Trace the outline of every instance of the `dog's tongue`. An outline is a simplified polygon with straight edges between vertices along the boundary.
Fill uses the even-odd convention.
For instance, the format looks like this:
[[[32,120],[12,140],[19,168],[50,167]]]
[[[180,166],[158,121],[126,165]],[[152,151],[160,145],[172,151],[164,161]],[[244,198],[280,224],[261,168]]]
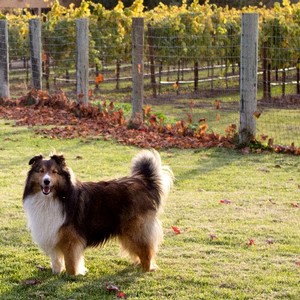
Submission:
[[[49,194],[51,190],[50,187],[47,186],[42,188],[44,189],[42,190],[45,195]]]

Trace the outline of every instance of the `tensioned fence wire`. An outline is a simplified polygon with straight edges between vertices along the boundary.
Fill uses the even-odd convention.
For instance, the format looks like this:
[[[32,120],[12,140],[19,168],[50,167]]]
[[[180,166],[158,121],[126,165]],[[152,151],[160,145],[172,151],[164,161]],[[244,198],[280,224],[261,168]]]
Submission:
[[[178,114],[182,113],[182,117],[194,123],[207,123],[209,131],[224,134],[227,127],[234,123],[238,127],[239,93],[239,54],[240,38],[239,34],[228,33],[225,38],[224,34],[212,34],[208,32],[201,34],[195,33],[191,23],[183,17],[184,31],[180,26],[177,33],[172,26],[148,25],[145,34],[145,45],[146,59],[150,70],[153,66],[152,77],[155,81],[155,92],[159,100],[156,102],[169,103]]]
[[[194,34],[186,21],[184,33],[174,31],[173,27],[157,25],[145,26],[145,54],[145,104],[170,104],[170,116],[176,115],[194,122],[206,122],[212,131],[223,133],[229,124],[239,124],[239,76],[240,36],[239,32],[227,32],[227,34]],[[294,142],[296,146],[300,146],[299,127],[299,73],[300,41],[298,36],[293,37],[293,44],[277,43],[279,37],[274,34],[260,35],[258,39],[271,42],[265,43],[259,42],[258,95],[257,128],[257,138],[263,137],[267,142],[270,138],[277,144],[288,145]],[[116,48],[112,39],[104,30],[94,25],[94,31],[102,30],[104,34],[98,35],[90,34],[90,87],[96,98],[130,102],[132,85],[131,58],[131,36],[124,38],[119,45],[120,48]],[[75,21],[67,24],[63,23],[52,32],[42,28],[43,56],[43,86],[53,92],[62,89],[69,95],[76,94],[76,79],[75,75],[76,61],[76,42]],[[26,37],[20,45],[15,35],[19,24],[12,24],[9,38],[10,60],[10,80],[13,93],[30,87],[31,82],[29,43]],[[155,79],[156,98],[153,98],[153,78],[153,74]],[[95,80],[100,74],[103,76],[99,83]]]
[[[257,123],[257,137],[272,143],[282,145],[289,145],[292,143],[299,147],[300,143],[300,75],[299,67],[300,49],[300,37],[296,35],[292,37],[289,35],[275,35],[280,32],[278,26],[274,25],[268,35],[259,37],[266,42],[261,42],[259,50],[260,56],[258,75],[258,100]],[[298,32],[300,28],[297,28]]]

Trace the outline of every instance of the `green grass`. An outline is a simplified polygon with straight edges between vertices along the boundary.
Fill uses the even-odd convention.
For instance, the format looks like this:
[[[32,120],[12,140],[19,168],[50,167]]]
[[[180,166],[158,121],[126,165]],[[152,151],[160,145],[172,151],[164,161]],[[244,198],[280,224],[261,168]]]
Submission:
[[[26,228],[26,222],[21,200],[29,159],[37,153],[48,154],[54,150],[64,153],[69,164],[81,180],[93,180],[113,178],[128,174],[131,158],[140,150],[97,138],[66,140],[51,140],[34,135],[32,129],[14,127],[12,122],[0,121],[0,254],[0,299],[116,299],[115,295],[107,293],[104,285],[108,282],[116,285],[132,299],[299,299],[300,291],[300,236],[300,208],[293,207],[291,203],[300,203],[299,186],[300,161],[298,157],[268,153],[244,155],[232,150],[222,149],[179,150],[175,149],[161,151],[163,161],[172,167],[176,177],[175,185],[161,217],[166,237],[156,260],[161,269],[153,273],[144,273],[132,267],[127,259],[120,256],[118,246],[114,241],[99,249],[87,249],[86,262],[89,272],[85,277],[55,276],[50,271],[48,258],[34,245]],[[175,235],[170,226],[178,226],[183,234]],[[36,280],[40,283],[36,285],[26,284],[27,280]],[[231,204],[221,204],[220,199],[229,199]],[[255,245],[247,245],[250,239],[254,239]],[[43,272],[36,266],[46,267]]]

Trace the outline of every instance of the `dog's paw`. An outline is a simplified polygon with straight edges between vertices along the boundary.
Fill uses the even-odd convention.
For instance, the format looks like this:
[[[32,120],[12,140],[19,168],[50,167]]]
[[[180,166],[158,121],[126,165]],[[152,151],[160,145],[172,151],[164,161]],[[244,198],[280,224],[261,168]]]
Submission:
[[[56,275],[58,275],[62,273],[64,270],[65,272],[65,268],[64,264],[58,263],[52,263],[51,268],[52,266],[52,273]]]
[[[158,265],[154,263],[153,265],[151,264],[149,271],[152,272],[154,272],[158,270],[159,269]]]
[[[81,267],[75,275],[82,275],[83,276],[87,274],[88,273],[88,269],[84,267],[82,267],[82,269]]]
[[[60,274],[64,271],[66,270],[63,268],[52,268],[52,273],[55,275],[59,275]]]

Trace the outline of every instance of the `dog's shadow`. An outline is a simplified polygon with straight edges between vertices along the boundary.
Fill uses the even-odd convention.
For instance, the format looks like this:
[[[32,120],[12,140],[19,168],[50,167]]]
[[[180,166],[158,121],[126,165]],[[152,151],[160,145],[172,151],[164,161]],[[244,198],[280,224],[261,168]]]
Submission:
[[[131,265],[130,263],[122,263],[114,273],[112,269],[108,274],[103,271],[97,272],[96,276],[90,271],[84,276],[71,276],[65,273],[58,275],[53,275],[50,268],[36,267],[36,269],[30,277],[22,280],[16,289],[20,289],[19,291],[15,290],[8,293],[5,299],[13,299],[13,295],[19,294],[29,299],[85,299],[111,299],[117,297],[118,292],[124,292],[127,298],[135,297],[138,292],[137,290],[134,295],[128,295],[126,291],[131,290],[131,286],[135,284],[137,280],[141,280],[150,273],[143,272],[140,267]]]

